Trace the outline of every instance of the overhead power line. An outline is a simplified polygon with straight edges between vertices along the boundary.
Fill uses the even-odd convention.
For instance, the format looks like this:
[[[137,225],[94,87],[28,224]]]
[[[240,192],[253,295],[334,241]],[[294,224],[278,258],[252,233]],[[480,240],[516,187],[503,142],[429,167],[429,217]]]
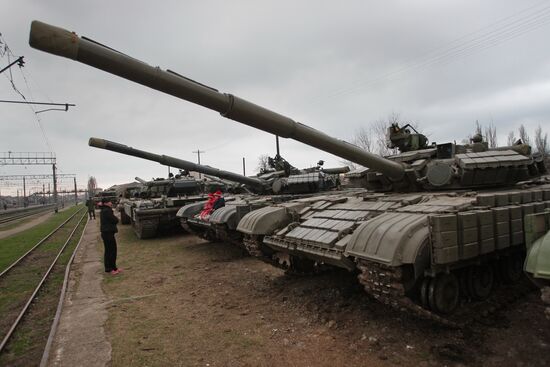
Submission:
[[[386,80],[393,80],[403,76],[408,72],[422,70],[438,65],[446,65],[460,59],[488,49],[542,27],[550,23],[550,7],[547,2],[543,1],[509,16],[498,20],[473,32],[468,33],[430,51],[423,56],[418,58],[410,59],[395,69],[374,78],[362,80],[328,94],[316,97],[311,100],[310,104],[320,103],[326,99],[337,97],[355,92]]]

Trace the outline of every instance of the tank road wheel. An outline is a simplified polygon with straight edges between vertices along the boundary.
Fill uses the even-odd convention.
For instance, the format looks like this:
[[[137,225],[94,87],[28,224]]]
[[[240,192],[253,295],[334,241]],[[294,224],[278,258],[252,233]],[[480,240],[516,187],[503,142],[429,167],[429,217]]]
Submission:
[[[428,309],[430,308],[429,303],[428,297],[429,289],[430,284],[433,278],[429,277],[425,277],[422,282],[420,288],[420,298],[421,304],[424,308]]]
[[[459,282],[457,278],[454,274],[446,274],[442,273],[437,275],[430,283],[428,289],[428,301],[431,309],[436,312],[444,314],[450,314],[457,308],[460,291]]]
[[[494,283],[494,272],[493,267],[489,264],[482,264],[484,265],[472,266],[468,271],[468,289],[469,293],[474,299],[478,300],[482,300],[487,298],[490,294],[492,290]]]
[[[500,271],[503,280],[508,283],[512,283],[516,282],[521,279],[524,274],[523,269],[524,259],[518,254],[514,254],[514,255],[503,257],[499,263]]]
[[[467,268],[465,269],[460,269],[458,273],[459,282],[461,295],[463,297],[469,299],[471,298],[471,295],[469,291],[468,281],[469,277],[468,278],[469,273],[469,269]]]

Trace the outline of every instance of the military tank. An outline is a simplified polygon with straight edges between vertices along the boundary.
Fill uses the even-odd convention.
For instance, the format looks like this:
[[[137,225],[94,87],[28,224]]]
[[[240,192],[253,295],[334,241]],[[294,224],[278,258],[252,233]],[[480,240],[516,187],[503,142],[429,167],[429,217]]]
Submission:
[[[137,198],[124,202],[124,208],[125,214],[130,217],[131,224],[134,231],[139,239],[145,239],[154,237],[161,233],[168,232],[180,229],[178,220],[176,216],[177,211],[184,205],[191,202],[201,201],[205,199],[204,188],[203,184],[193,177],[176,175],[175,177],[153,179],[144,183],[142,188],[139,193]]]
[[[131,147],[115,142],[97,138],[90,138],[89,145],[95,147],[157,162],[163,165],[201,173],[214,179],[223,179],[241,184],[246,193],[225,198],[226,205],[214,210],[207,215],[201,215],[205,204],[205,200],[189,203],[180,208],[176,215],[180,220],[182,227],[189,232],[194,233],[209,240],[223,240],[238,244],[242,244],[242,237],[236,229],[238,223],[246,213],[273,203],[280,203],[305,196],[319,191],[335,189],[339,186],[339,174],[349,172],[349,167],[322,168],[322,161],[316,167],[300,170],[295,168],[277,153],[275,157],[268,160],[268,166],[259,173],[257,177],[250,177],[164,155],[160,155]],[[232,191],[237,191],[235,185]]]
[[[125,205],[130,202],[132,202],[142,189],[142,182],[141,181],[125,184],[117,186],[117,195],[119,199],[116,208],[119,213],[120,219],[120,223],[124,225],[131,224],[131,216],[126,213],[125,209]]]
[[[296,140],[368,168],[364,176],[365,192],[316,198],[304,202],[296,201],[265,207],[249,213],[239,222],[238,230],[247,236],[247,244],[263,256],[267,255],[280,264],[295,264],[308,270],[319,264],[329,264],[357,272],[366,292],[378,300],[401,311],[407,310],[415,315],[451,325],[461,324],[467,308],[460,300],[482,300],[491,297],[497,275],[505,282],[515,282],[521,277],[526,248],[525,242],[524,219],[528,214],[542,212],[550,203],[550,187],[542,159],[532,154],[529,146],[522,144],[491,150],[479,138],[466,145],[450,143],[428,145],[425,135],[392,125],[389,129],[390,146],[398,148],[400,153],[386,157],[378,156],[272,111],[230,94],[226,94],[173,72],[150,66],[110,48],[65,30],[34,21],[31,27],[30,46],[55,54],[70,58],[218,112],[224,117],[279,136]]]

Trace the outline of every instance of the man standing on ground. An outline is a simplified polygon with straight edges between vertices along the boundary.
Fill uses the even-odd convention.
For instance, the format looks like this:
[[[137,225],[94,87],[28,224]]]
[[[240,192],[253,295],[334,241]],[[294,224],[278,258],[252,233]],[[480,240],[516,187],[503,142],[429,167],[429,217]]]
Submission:
[[[117,233],[117,227],[118,219],[114,214],[112,208],[112,202],[106,198],[102,200],[100,212],[100,229],[105,251],[104,254],[104,260],[105,272],[115,275],[120,273],[121,269],[118,269],[116,265],[117,251],[117,245],[115,237],[115,233]]]
[[[90,198],[86,201],[86,205],[88,209],[89,219],[95,219],[95,204],[93,199],[91,198]]]

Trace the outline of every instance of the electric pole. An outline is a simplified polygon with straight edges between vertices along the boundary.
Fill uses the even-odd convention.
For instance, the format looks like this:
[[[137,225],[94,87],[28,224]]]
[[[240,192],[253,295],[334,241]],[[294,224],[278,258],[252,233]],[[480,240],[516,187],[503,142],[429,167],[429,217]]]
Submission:
[[[201,162],[200,159],[200,155],[201,153],[205,153],[205,151],[200,151],[202,150],[198,149],[197,150],[192,152],[192,153],[196,153],[198,158],[198,163],[200,166]],[[202,177],[201,173],[199,173],[199,179],[203,178]]]
[[[74,177],[74,191],[75,205],[79,204],[78,203],[77,188],[76,177]]]
[[[28,206],[26,204],[26,183],[25,176],[23,176],[23,207],[24,207]]]
[[[56,167],[56,163],[54,163],[52,164],[53,176],[53,190],[55,209],[55,213],[58,213],[58,203],[57,186]]]

